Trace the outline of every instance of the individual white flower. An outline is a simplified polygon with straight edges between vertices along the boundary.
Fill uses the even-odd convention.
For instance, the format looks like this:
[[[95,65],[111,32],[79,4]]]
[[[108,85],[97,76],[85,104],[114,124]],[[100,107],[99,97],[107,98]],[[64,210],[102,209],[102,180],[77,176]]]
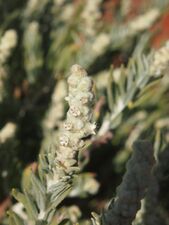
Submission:
[[[68,146],[69,142],[69,138],[65,135],[60,136],[60,140],[59,138],[60,144],[62,146]]]
[[[63,127],[64,125],[64,129],[69,131],[70,130],[74,127],[73,126],[71,122],[65,121]]]
[[[71,114],[75,117],[76,117],[80,116],[81,112],[80,112],[79,108],[73,105],[71,105],[69,110]]]

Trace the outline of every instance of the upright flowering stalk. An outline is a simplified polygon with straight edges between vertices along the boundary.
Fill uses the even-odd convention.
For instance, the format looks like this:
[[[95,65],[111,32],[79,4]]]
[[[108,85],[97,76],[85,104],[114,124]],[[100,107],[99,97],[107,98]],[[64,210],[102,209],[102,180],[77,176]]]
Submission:
[[[79,151],[84,147],[84,143],[83,139],[88,136],[94,134],[96,125],[92,121],[92,107],[94,96],[92,91],[93,83],[91,78],[87,76],[87,72],[79,65],[74,65],[71,69],[71,74],[68,79],[68,96],[65,98],[69,105],[69,110],[68,110],[66,119],[60,131],[60,132],[57,150],[54,152],[49,152],[47,157],[49,162],[48,169],[49,172],[46,176],[46,183],[47,193],[51,198],[52,207],[58,205],[68,194],[71,189],[73,183],[74,177],[79,171],[78,163],[78,159]],[[47,218],[46,213],[42,213],[42,219]]]
[[[92,91],[93,83],[91,78],[87,76],[87,72],[83,68],[78,65],[74,65],[71,69],[71,74],[68,79],[69,93],[65,99],[69,104],[69,109],[67,113],[67,117],[64,123],[60,133],[59,141],[59,145],[56,158],[56,164],[57,178],[55,175],[55,182],[65,176],[76,172],[78,168],[78,154],[80,150],[84,147],[84,143],[83,138],[95,133],[94,131],[96,126],[91,122],[92,118],[92,112],[91,107],[93,103],[94,96]]]

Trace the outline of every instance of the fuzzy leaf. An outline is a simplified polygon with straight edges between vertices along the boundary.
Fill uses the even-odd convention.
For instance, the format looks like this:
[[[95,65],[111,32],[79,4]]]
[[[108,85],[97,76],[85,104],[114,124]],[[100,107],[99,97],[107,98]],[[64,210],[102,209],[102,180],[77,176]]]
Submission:
[[[38,215],[37,209],[31,198],[30,200],[30,196],[26,193],[26,190],[24,194],[20,192],[15,189],[13,189],[12,192],[12,194],[17,201],[21,202],[24,206],[30,218],[31,219],[36,220],[36,219]]]
[[[61,184],[63,185],[54,185],[53,187],[51,198],[51,203],[52,201],[56,208],[60,202],[67,196],[71,188],[71,185],[66,183]],[[61,183],[60,181],[59,183]]]
[[[57,189],[57,185],[55,185],[55,189],[54,187],[50,200],[50,205],[48,207],[46,217],[47,218],[51,217],[51,214],[52,216],[55,212],[56,208],[60,203],[69,193],[71,189],[71,186],[67,184],[68,185],[63,186],[61,190],[61,188],[58,188],[58,190]],[[57,191],[56,193],[55,193],[54,189],[55,191],[56,189]]]
[[[32,171],[31,175],[32,187],[33,194],[35,197],[36,202],[40,210],[44,210],[45,208],[46,201],[45,197],[46,191],[44,186],[41,182],[35,175]]]

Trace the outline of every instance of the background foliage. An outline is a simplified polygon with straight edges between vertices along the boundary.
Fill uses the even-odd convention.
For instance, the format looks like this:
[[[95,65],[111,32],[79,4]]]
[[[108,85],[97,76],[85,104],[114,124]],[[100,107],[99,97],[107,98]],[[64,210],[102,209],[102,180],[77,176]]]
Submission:
[[[66,81],[70,66],[77,63],[84,67],[95,82],[94,90],[96,97],[94,108],[94,117],[97,123],[98,135],[88,139],[88,147],[81,153],[80,164],[82,171],[77,180],[75,187],[68,198],[63,201],[56,214],[57,224],[68,216],[72,223],[88,224],[91,211],[99,212],[108,204],[121,180],[124,173],[126,163],[131,154],[133,142],[138,139],[148,139],[154,144],[154,154],[159,164],[155,172],[158,190],[152,198],[158,202],[157,214],[160,219],[159,225],[169,224],[169,195],[168,191],[169,179],[168,149],[169,137],[169,85],[168,68],[162,68],[157,64],[158,69],[152,77],[149,71],[154,69],[152,62],[153,54],[169,39],[169,1],[165,0],[140,1],[132,0],[87,0],[83,1],[77,0],[31,0],[27,1],[17,0],[0,0],[0,140],[0,214],[1,224],[8,224],[6,212],[11,206],[16,212],[19,207],[10,195],[13,187],[21,189],[25,185],[29,187],[30,169],[37,171],[38,154],[47,150],[50,146],[55,144],[60,124],[65,119],[67,107],[64,98],[67,94],[67,86]],[[145,220],[143,224],[152,224]],[[151,203],[149,209],[153,210]]]

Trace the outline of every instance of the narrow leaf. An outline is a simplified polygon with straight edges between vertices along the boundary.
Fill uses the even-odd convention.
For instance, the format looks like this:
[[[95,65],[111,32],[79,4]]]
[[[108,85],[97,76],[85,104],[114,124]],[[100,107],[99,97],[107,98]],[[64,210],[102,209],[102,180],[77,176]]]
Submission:
[[[31,172],[32,189],[32,190],[35,197],[36,202],[38,206],[39,210],[43,210],[45,209],[46,199],[45,197],[46,191],[44,186],[38,178],[37,178],[33,172]]]
[[[24,221],[14,212],[11,210],[7,212],[7,213],[9,217],[9,225],[25,225]]]

